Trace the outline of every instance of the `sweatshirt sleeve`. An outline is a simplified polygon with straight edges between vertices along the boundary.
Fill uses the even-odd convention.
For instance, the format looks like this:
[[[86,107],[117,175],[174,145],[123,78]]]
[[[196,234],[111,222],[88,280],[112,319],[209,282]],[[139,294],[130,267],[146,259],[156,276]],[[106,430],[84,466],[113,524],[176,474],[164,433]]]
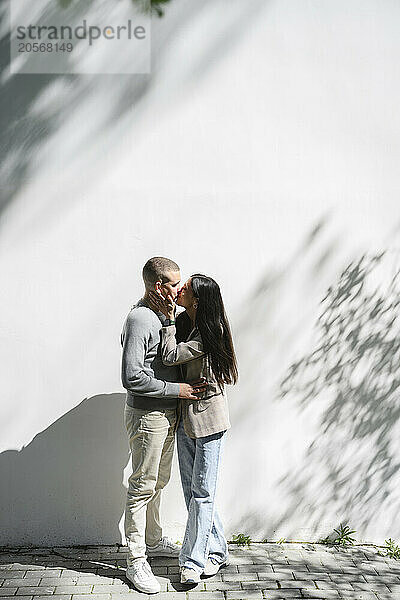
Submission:
[[[168,366],[182,364],[201,357],[204,356],[203,346],[200,335],[198,335],[192,340],[185,342],[181,342],[177,344],[175,334],[176,336],[176,329],[174,325],[161,328],[161,354],[163,363]]]
[[[123,345],[121,374],[122,384],[126,390],[134,394],[156,398],[175,398],[179,397],[179,383],[168,382],[149,376],[144,369],[144,363],[149,341],[149,329],[139,316],[131,313],[126,320],[122,337],[122,345]]]

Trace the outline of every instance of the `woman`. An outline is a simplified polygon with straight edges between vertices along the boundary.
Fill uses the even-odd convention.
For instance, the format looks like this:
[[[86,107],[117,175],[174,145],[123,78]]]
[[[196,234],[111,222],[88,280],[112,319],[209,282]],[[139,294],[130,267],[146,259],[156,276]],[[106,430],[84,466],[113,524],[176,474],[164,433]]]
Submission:
[[[181,400],[180,405],[181,418],[177,431],[177,443],[181,480],[188,513],[187,525],[179,559],[182,583],[191,584],[199,582],[201,574],[212,575],[228,563],[228,549],[221,522],[215,507],[216,486],[223,434],[230,427],[228,411],[224,389],[224,384],[235,384],[238,377],[237,364],[229,326],[226,316],[219,286],[212,278],[196,273],[185,283],[178,295],[177,304],[187,309],[178,316],[175,329],[175,303],[170,295],[165,301],[153,293],[152,298],[157,308],[168,318],[162,330],[161,349],[163,363],[167,365],[181,365],[184,381],[191,382],[201,379],[206,380],[206,391],[199,395],[199,400]]]

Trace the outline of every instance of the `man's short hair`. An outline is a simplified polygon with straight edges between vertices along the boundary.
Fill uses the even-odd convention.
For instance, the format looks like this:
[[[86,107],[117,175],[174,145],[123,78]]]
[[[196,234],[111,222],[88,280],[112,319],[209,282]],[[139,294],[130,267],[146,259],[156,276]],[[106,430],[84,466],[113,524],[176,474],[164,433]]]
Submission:
[[[173,261],[167,258],[161,257],[153,257],[148,260],[144,266],[142,271],[143,278],[146,288],[152,287],[157,281],[161,281],[161,283],[165,283],[168,281],[167,272],[175,272],[180,270],[179,266]]]

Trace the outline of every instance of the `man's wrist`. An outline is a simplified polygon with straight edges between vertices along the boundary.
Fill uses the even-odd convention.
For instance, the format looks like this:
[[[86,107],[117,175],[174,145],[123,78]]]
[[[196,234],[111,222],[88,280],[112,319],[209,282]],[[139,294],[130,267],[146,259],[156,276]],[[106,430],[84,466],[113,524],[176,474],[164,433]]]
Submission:
[[[165,324],[165,326],[168,326],[175,325],[175,319],[173,318],[174,319],[167,318]]]

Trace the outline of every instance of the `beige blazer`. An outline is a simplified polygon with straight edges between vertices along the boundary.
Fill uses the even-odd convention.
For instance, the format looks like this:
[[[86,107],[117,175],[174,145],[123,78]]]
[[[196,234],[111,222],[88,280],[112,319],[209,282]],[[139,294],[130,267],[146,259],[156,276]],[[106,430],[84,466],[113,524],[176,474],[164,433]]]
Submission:
[[[219,387],[211,370],[209,361],[203,350],[203,345],[199,331],[196,327],[191,332],[187,341],[177,344],[175,335],[176,331],[175,325],[161,328],[161,352],[162,360],[165,365],[181,365],[182,373],[184,381],[189,382],[204,377],[207,383],[206,391],[199,396],[199,400],[189,400],[181,399],[180,404],[180,410],[186,434],[192,438],[203,437],[224,431],[230,428],[229,413],[224,389]]]

